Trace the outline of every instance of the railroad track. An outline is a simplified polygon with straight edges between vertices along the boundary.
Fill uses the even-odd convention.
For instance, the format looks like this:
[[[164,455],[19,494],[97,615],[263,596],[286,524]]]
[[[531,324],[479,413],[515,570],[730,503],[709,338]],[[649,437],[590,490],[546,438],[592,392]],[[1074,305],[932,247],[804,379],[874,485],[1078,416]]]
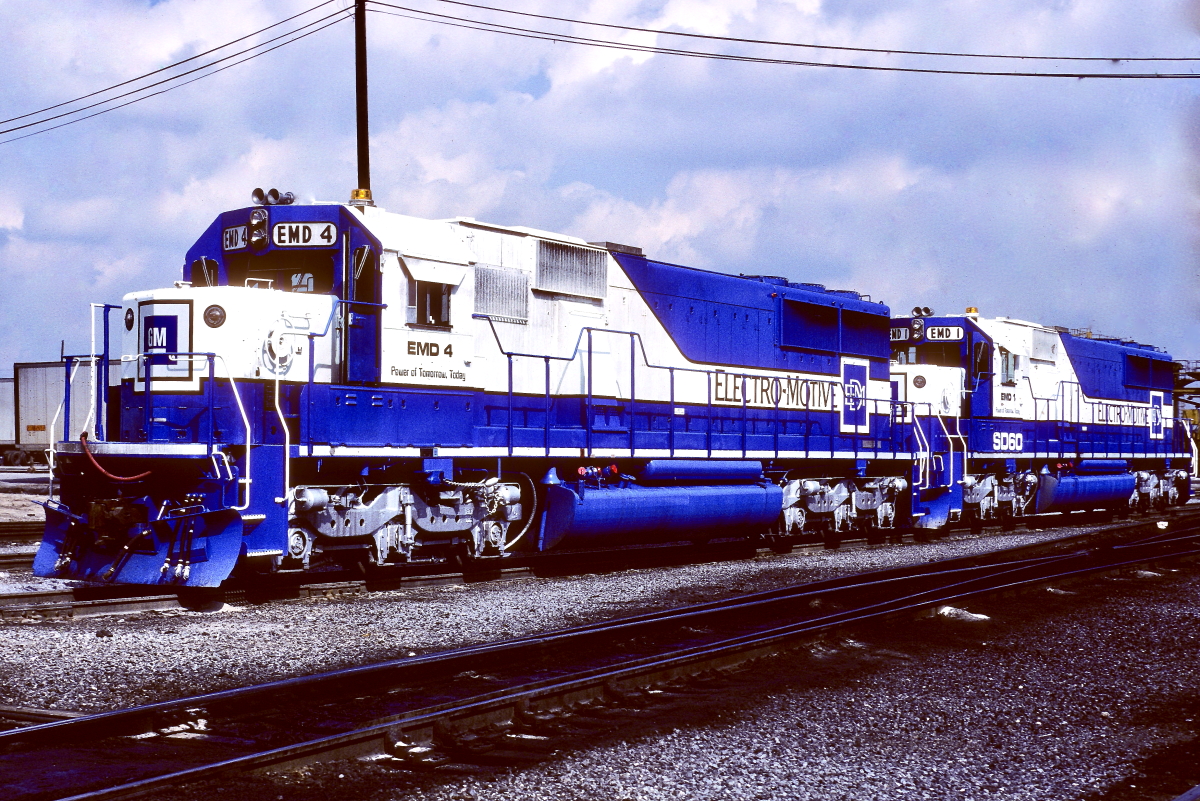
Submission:
[[[0,543],[13,544],[36,544],[41,542],[45,525],[44,520],[31,520],[29,521],[0,521]]]
[[[651,546],[620,551],[542,554],[537,560],[516,557],[503,568],[485,568],[466,573],[429,572],[427,568],[389,567],[366,579],[350,571],[266,576],[249,585],[231,581],[219,589],[191,588],[181,592],[169,586],[151,587],[132,585],[88,585],[62,590],[0,594],[0,621],[43,621],[179,609],[210,610],[224,604],[258,603],[276,600],[346,597],[370,592],[531,577],[618,571],[740,559],[771,553],[744,540],[698,546],[690,545]],[[0,555],[0,570],[31,570],[33,552]],[[1200,515],[1200,504],[1169,509],[1162,519],[1181,520]],[[853,551],[871,547],[865,539],[848,539],[841,542],[840,550]],[[818,553],[829,550],[820,543],[796,545],[790,553]],[[911,531],[898,538],[900,544],[916,542]],[[984,528],[981,535],[1000,533],[999,527]],[[957,536],[980,536],[962,531]],[[1098,519],[1094,515],[1086,519],[1094,523]]]
[[[136,796],[226,773],[295,765],[322,759],[372,755],[412,768],[502,737],[513,743],[581,707],[600,708],[609,700],[627,704],[630,698],[683,677],[728,668],[787,649],[834,627],[913,615],[997,593],[1062,582],[1145,563],[1200,556],[1200,522],[1193,518],[1173,524],[1142,524],[1002,551],[833,579],[471,647],[51,723],[0,733],[0,782],[15,801],[69,798],[110,799]]]

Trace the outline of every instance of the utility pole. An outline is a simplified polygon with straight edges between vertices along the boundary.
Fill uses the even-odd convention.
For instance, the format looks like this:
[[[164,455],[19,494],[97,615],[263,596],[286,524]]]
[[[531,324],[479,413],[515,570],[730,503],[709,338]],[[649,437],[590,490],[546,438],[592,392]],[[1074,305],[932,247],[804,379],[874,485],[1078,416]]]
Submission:
[[[351,204],[360,206],[373,205],[370,178],[368,106],[366,20],[366,0],[355,0],[355,41],[356,97],[357,157],[358,177],[357,188],[352,191]]]

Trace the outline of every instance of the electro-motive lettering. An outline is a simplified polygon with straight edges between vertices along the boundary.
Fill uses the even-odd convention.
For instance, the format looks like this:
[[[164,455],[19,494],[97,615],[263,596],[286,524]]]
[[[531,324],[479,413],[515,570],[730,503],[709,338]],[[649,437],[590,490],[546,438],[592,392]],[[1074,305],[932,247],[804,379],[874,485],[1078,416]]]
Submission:
[[[1019,432],[1005,432],[995,431],[992,436],[992,450],[996,451],[1019,452],[1023,450],[1023,434]]]
[[[279,247],[330,247],[337,243],[337,226],[331,223],[276,223],[272,229],[272,243]]]
[[[836,382],[807,379],[796,377],[778,377],[745,375],[716,372],[713,378],[713,402],[721,404],[744,404],[751,406],[791,409],[829,411],[833,409],[834,386]]]
[[[1102,404],[1091,404],[1093,418],[1092,422],[1101,424],[1130,425],[1146,426],[1150,423],[1149,408],[1141,407],[1100,403]]]

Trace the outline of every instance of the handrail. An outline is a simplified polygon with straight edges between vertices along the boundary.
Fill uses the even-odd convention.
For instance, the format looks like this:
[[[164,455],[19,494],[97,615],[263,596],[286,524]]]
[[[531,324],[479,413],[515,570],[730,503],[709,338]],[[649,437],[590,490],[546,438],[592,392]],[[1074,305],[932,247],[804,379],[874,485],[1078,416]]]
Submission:
[[[921,477],[917,489],[925,489],[930,487],[932,478],[931,473],[930,459],[933,453],[931,440],[926,438],[925,433],[918,419],[919,416],[916,411],[916,404],[914,401],[912,412],[914,433],[920,447],[918,451],[918,466]]]
[[[252,428],[236,382],[225,358],[220,354],[209,352],[176,352],[168,354],[144,352],[132,355],[122,355],[122,362],[138,362],[138,370],[142,369],[141,362],[150,358],[168,355],[174,359],[182,359],[192,362],[203,358],[208,365],[209,378],[207,403],[209,421],[208,454],[211,458],[215,445],[215,405],[213,396],[215,380],[215,361],[219,359],[223,364],[245,431],[245,476],[238,479],[238,483],[245,487],[245,502],[228,508],[237,511],[243,511],[249,508],[251,500],[251,486],[252,480],[250,467],[253,444]],[[145,409],[146,418],[150,418],[153,393],[150,365],[146,365],[147,369],[143,378]],[[149,421],[145,422],[147,443],[151,438],[151,425]]]
[[[954,485],[954,463],[953,459],[954,451],[954,442],[945,424],[945,418],[941,415],[935,415],[946,437],[949,448],[948,454],[949,458],[948,478],[946,486],[951,487]]]
[[[650,369],[667,370],[669,402],[671,407],[668,435],[669,451],[674,456],[675,444],[675,372],[680,371],[702,375],[706,377],[706,404],[707,410],[706,447],[710,456],[712,452],[713,416],[712,379],[718,372],[740,380],[741,398],[743,410],[741,432],[743,455],[748,449],[749,410],[773,411],[772,420],[774,451],[778,454],[778,434],[781,421],[779,402],[781,379],[775,370],[762,374],[746,371],[739,372],[662,364],[649,361],[642,332],[586,326],[581,328],[570,355],[522,352],[506,348],[498,333],[493,316],[485,314],[472,314],[473,319],[487,320],[499,352],[508,360],[507,434],[509,456],[514,453],[512,399],[514,393],[513,360],[517,358],[542,359],[545,365],[545,385],[546,409],[543,438],[547,456],[549,452],[549,365],[550,361],[574,362],[582,353],[587,361],[585,401],[587,420],[585,431],[585,450],[590,454],[592,449],[593,409],[595,402],[592,361],[594,352],[592,340],[594,332],[629,337],[631,341],[630,420],[630,454],[635,452],[636,412],[636,361],[639,348],[645,366]],[[747,381],[752,378],[771,378],[775,390],[771,406],[750,406],[745,391]],[[834,378],[806,378],[801,380],[814,384],[824,384],[830,387],[831,409],[837,405],[836,397],[843,382]],[[889,420],[893,407],[911,405],[906,401],[889,401]],[[807,406],[802,409],[786,410],[810,414],[813,410]],[[805,452],[808,452],[808,428],[805,432]],[[881,399],[867,399],[877,406]],[[583,349],[585,335],[588,341]]]

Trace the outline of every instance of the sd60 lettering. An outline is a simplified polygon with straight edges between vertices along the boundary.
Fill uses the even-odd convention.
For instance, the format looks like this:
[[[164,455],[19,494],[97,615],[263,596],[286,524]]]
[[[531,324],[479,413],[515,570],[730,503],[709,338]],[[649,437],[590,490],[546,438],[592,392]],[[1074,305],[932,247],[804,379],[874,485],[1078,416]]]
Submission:
[[[992,449],[995,451],[1009,451],[1018,452],[1023,450],[1023,434],[1019,432],[993,432],[992,443]]]

